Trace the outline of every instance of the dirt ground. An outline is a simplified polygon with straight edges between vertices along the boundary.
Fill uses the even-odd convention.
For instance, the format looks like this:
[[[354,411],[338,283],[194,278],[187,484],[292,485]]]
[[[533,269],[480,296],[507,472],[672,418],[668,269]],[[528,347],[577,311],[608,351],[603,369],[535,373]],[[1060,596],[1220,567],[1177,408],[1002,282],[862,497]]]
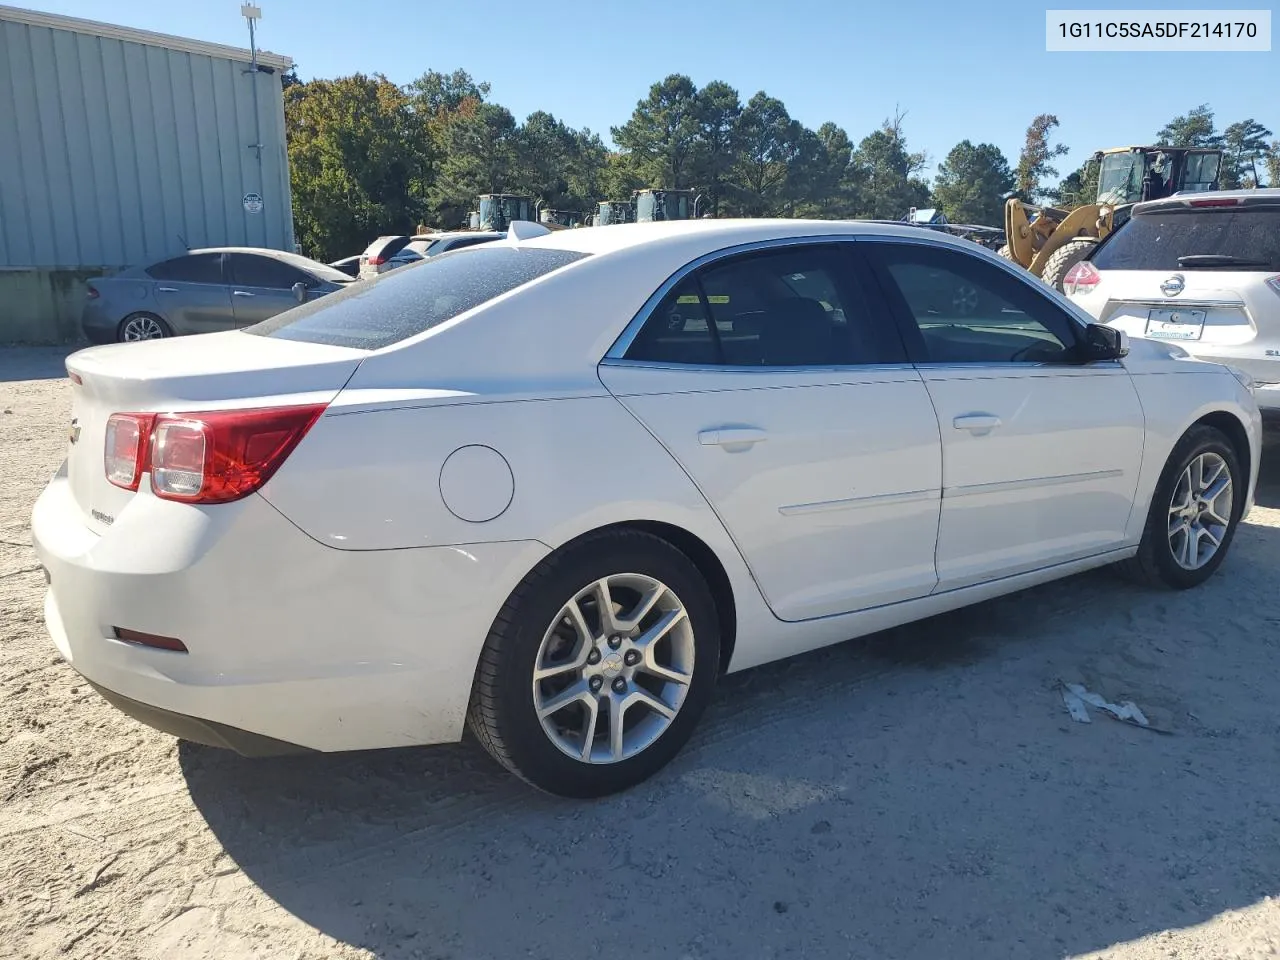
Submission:
[[[1280,443],[1270,444],[1258,506],[1242,526],[1228,561],[1210,585],[1184,594],[1144,591],[1099,572],[726,679],[694,742],[663,775],[625,795],[588,805],[539,796],[500,771],[475,745],[257,761],[174,741],[115,712],[57,658],[42,625],[43,580],[29,545],[31,504],[62,459],[69,400],[60,351],[0,347],[0,956],[91,958],[455,958],[667,957],[674,958],[856,957],[883,960],[1010,958],[1254,958],[1280,955],[1280,675]],[[1114,701],[1133,699],[1162,733],[1102,717],[1087,725],[1070,721],[1057,683],[1076,680]]]

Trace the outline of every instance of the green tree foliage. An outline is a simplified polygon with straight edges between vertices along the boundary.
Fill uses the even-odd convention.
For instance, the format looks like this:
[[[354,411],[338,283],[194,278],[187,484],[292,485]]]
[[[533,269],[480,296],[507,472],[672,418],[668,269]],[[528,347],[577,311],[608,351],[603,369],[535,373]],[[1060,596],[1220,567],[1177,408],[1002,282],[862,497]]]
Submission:
[[[362,249],[381,232],[411,229],[426,207],[425,192],[433,174],[433,152],[426,129],[412,108],[408,94],[384,77],[356,75],[331,81],[319,80],[290,86],[284,93],[296,234],[305,252],[323,259],[333,259]]]
[[[1046,194],[1042,187],[1044,180],[1057,176],[1058,172],[1052,163],[1056,158],[1069,152],[1069,148],[1062,144],[1051,144],[1052,132],[1061,124],[1054,114],[1042,114],[1035,117],[1028,128],[1015,173],[1015,187],[1019,196],[1026,200],[1037,200]]]
[[[998,147],[988,143],[976,145],[965,139],[955,146],[938,166],[933,193],[934,202],[941,207],[950,222],[995,225],[1003,222],[1004,195],[1013,190],[1014,180],[1008,161]]]
[[[850,174],[860,185],[857,212],[859,216],[872,219],[899,220],[906,216],[911,207],[927,206],[930,196],[928,184],[916,175],[927,164],[927,156],[908,151],[902,124],[903,114],[899,113],[884,122],[881,128],[863,139],[851,156]]]
[[[739,153],[743,109],[737,90],[725,83],[713,80],[695,94],[695,116],[697,131],[692,164],[692,180],[706,192],[709,210],[718,214],[731,182],[731,173]]]
[[[800,150],[801,125],[790,117],[783,103],[761,91],[755,94],[741,112],[737,125],[738,155],[734,170],[738,210],[747,216],[764,216],[776,210],[785,203],[788,177]]]
[[[1265,167],[1267,176],[1266,185],[1272,187],[1280,187],[1280,140],[1274,140],[1270,142],[1266,153],[1262,158],[1262,162]]]
[[[1220,179],[1220,185],[1225,189],[1244,187],[1254,188],[1260,183],[1259,164],[1268,153],[1268,139],[1273,132],[1251,118],[1230,125],[1223,131],[1222,144],[1224,155]]]
[[[1201,104],[1184,115],[1176,116],[1157,133],[1157,146],[1206,147],[1221,147],[1221,137],[1216,133],[1213,110],[1206,104]]]
[[[632,117],[622,126],[611,129],[613,140],[625,152],[631,155],[638,170],[652,185],[679,188],[690,185],[699,131],[697,90],[688,76],[673,74],[651,87],[648,97],[638,103]]]

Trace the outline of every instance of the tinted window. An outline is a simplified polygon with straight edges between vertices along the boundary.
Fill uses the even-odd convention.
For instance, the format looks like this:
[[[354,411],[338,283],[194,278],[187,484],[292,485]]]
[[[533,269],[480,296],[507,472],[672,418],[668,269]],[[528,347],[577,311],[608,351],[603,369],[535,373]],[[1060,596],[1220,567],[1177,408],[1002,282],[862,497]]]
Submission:
[[[582,253],[549,249],[496,247],[471,255],[444,253],[407,270],[395,270],[377,279],[350,284],[342,291],[304,304],[245,330],[258,335],[368,349],[384,347],[420,333],[533,280],[585,257]]]
[[[449,249],[456,249],[463,248],[480,244],[492,242],[494,238],[488,237],[469,237],[456,240]]]
[[[895,295],[904,319],[918,331],[922,363],[980,363],[1049,362],[1066,360],[1074,344],[1073,321],[1043,293],[978,257],[948,249],[905,243],[868,243],[864,246],[883,273],[890,296]]]
[[[906,359],[897,333],[883,324],[874,323],[845,253],[831,244],[744,255],[708,265],[671,292],[646,323],[626,354],[628,359],[678,363],[714,363],[741,366],[825,366],[892,362]]]
[[[152,265],[145,270],[152,278],[173,282],[183,282],[217,284],[223,284],[221,261],[222,254],[196,254],[176,258]]]
[[[310,286],[316,283],[314,278],[298,269],[272,257],[249,254],[227,254],[229,276],[233,285],[288,290],[295,284],[300,282]]]
[[[1179,258],[1209,255],[1257,262],[1254,266],[1233,265],[1224,261],[1218,269],[1280,270],[1280,205],[1265,207],[1207,208],[1159,211],[1133,216],[1096,251],[1091,261],[1098,269],[1174,271],[1180,269],[1203,269],[1207,263],[1179,264]]]

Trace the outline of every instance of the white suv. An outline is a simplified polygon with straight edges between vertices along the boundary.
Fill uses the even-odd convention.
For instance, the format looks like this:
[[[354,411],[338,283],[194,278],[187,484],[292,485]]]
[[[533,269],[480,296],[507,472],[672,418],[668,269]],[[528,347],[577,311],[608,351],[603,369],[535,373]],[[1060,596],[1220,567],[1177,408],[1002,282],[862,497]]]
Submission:
[[[1088,259],[1074,266],[1064,280],[1064,292],[1095,318],[1135,336],[1175,342],[1195,357],[1224,363],[1250,374],[1256,383],[1255,395],[1261,410],[1272,415],[1280,414],[1280,189],[1259,189],[1178,195],[1135,205],[1130,219],[1101,243]]]

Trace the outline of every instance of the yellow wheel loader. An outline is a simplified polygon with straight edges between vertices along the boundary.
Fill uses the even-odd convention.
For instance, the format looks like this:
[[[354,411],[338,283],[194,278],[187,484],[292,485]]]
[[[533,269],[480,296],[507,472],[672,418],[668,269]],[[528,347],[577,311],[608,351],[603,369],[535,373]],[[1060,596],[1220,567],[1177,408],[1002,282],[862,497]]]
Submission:
[[[1130,146],[1098,151],[1089,162],[1098,164],[1097,200],[1070,209],[1036,206],[1016,198],[1007,199],[1005,211],[1006,244],[997,251],[1000,255],[1022,266],[1059,291],[1066,273],[1089,254],[1095,245],[1126,220],[1134,203],[1165,197],[1182,192],[1200,192],[1217,189],[1222,157],[1221,149],[1148,146]]]

